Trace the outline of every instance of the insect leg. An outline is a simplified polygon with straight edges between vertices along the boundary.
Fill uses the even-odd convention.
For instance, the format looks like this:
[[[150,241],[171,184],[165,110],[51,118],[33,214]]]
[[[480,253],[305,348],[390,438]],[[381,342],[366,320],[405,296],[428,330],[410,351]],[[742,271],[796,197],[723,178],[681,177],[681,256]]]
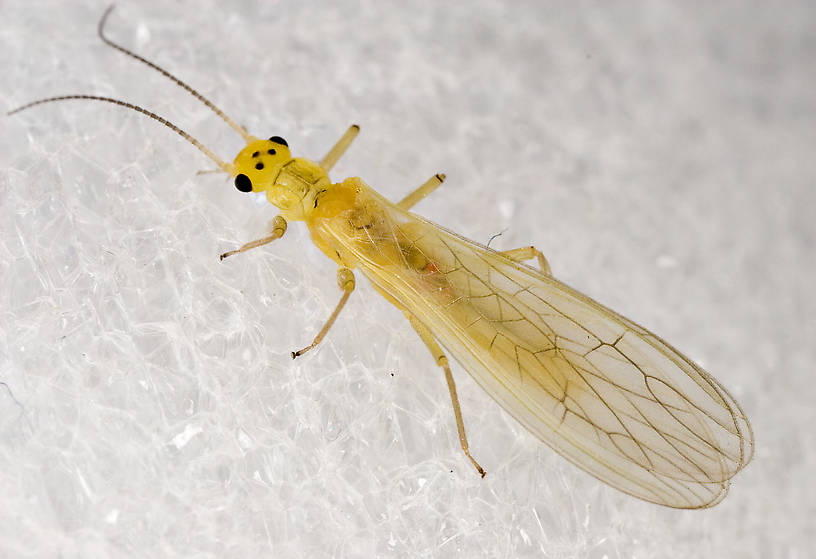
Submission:
[[[248,250],[262,246],[282,237],[286,231],[287,227],[287,222],[282,216],[276,216],[272,222],[272,234],[257,240],[249,242],[243,245],[238,249],[229,251],[224,253],[219,256],[220,260],[223,260],[228,257],[238,253],[244,252]]]
[[[409,209],[440,186],[444,181],[446,177],[444,173],[438,173],[423,184],[410,193],[399,202],[397,204],[398,207],[405,210]]]
[[[436,361],[437,365],[443,369],[451,398],[457,426],[460,445],[463,451],[468,458],[482,477],[486,475],[485,471],[472,456],[470,453],[463,420],[454,380],[450,369],[448,360],[428,329],[413,316],[409,313],[405,311],[405,315],[426,346],[430,351]]]
[[[547,260],[541,251],[532,246],[527,246],[501,252],[499,253],[513,260],[518,262],[537,258],[540,270],[544,274],[548,276],[552,276],[551,268]]]
[[[358,125],[355,124],[350,126],[344,134],[323,158],[320,162],[320,166],[324,168],[328,172],[345,152],[357,135],[360,129]]]
[[[344,267],[339,267],[337,273],[337,279],[338,285],[344,292],[340,300],[332,313],[324,325],[318,333],[310,345],[300,350],[291,353],[293,359],[303,354],[318,345],[326,335],[337,318],[349,298],[355,287],[355,278],[351,270]]]

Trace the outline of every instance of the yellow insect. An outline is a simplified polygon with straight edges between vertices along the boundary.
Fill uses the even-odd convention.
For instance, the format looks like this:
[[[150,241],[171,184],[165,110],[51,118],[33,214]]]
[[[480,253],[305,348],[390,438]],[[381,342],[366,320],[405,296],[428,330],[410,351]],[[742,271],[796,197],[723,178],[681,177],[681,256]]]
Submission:
[[[107,44],[157,70],[206,104],[247,141],[232,163],[225,162],[189,134],[150,111],[119,100],[91,95],[67,95],[34,101],[9,113],[57,100],[86,99],[112,103],[138,111],[174,130],[232,176],[238,191],[263,193],[280,211],[269,235],[221,255],[221,259],[281,239],[290,221],[304,221],[316,246],[338,265],[337,280],[343,296],[311,344],[291,354],[294,359],[317,345],[325,337],[355,288],[354,268],[359,270],[385,298],[403,312],[446,376],[462,449],[482,477],[486,473],[470,453],[456,390],[444,347],[502,407],[530,431],[576,465],[619,490],[651,502],[678,508],[709,508],[724,498],[731,478],[751,460],[754,444],[752,429],[741,407],[721,384],[660,337],[553,278],[545,256],[532,246],[500,253],[459,236],[408,211],[443,182],[445,175],[437,174],[396,204],[386,199],[357,177],[332,184],[327,174],[357,136],[360,127],[353,125],[319,163],[291,155],[287,142],[276,135],[264,140],[250,135],[203,96],[161,68],[106,38],[103,29],[112,6],[99,21],[98,36]],[[520,263],[536,257],[539,270]]]

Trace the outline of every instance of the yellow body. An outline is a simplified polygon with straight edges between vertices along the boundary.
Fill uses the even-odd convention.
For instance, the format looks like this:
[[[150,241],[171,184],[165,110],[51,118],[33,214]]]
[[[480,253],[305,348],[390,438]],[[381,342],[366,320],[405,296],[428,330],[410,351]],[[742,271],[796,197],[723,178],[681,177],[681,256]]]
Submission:
[[[265,192],[268,201],[277,207],[285,221],[304,221],[310,230],[312,241],[330,258],[341,266],[353,269],[366,265],[387,268],[394,272],[403,267],[428,276],[429,261],[416,244],[417,239],[411,232],[421,232],[420,223],[397,218],[397,211],[408,216],[358,178],[350,178],[332,185],[327,173],[319,164],[305,158],[291,157],[288,147],[268,140],[256,140],[249,143],[233,161],[232,172],[235,176],[242,174],[250,179],[253,192]],[[264,166],[257,170],[258,163]]]
[[[730,478],[749,461],[754,447],[750,426],[738,404],[716,380],[659,337],[542,272],[454,234],[391,203],[357,177],[333,184],[319,164],[281,152],[258,173],[246,156],[270,145],[268,141],[246,147],[234,162],[233,175],[247,174],[255,192],[264,192],[286,220],[305,221],[314,243],[342,268],[359,269],[388,300],[416,319],[468,370],[477,382],[525,427],[582,468],[619,489],[643,499],[675,507],[694,508],[714,505],[725,496]]]
[[[112,7],[106,10],[97,30],[105,43],[160,72],[207,105],[248,142],[230,165],[185,131],[150,111],[117,99],[85,94],[67,95],[36,100],[10,113],[45,103],[79,99],[106,102],[140,112],[176,132],[235,178],[235,186],[242,192],[263,192],[280,211],[270,235],[221,255],[221,259],[274,241],[284,235],[288,221],[305,221],[314,243],[338,265],[338,284],[345,294],[311,345],[291,355],[295,358],[321,342],[355,287],[353,269],[359,269],[382,295],[403,311],[446,375],[463,450],[481,475],[485,472],[470,454],[452,375],[441,343],[499,404],[535,435],[583,469],[616,488],[645,500],[673,507],[700,508],[714,505],[725,496],[731,478],[751,460],[754,443],[751,427],[740,406],[715,379],[656,335],[553,278],[543,255],[532,246],[500,253],[460,237],[407,211],[410,207],[440,184],[445,176],[437,175],[395,205],[356,177],[332,185],[327,173],[355,137],[360,127],[352,126],[320,163],[292,157],[287,142],[276,135],[266,140],[255,138],[192,88],[149,61],[108,39],[102,30]],[[517,262],[538,256],[540,271]]]

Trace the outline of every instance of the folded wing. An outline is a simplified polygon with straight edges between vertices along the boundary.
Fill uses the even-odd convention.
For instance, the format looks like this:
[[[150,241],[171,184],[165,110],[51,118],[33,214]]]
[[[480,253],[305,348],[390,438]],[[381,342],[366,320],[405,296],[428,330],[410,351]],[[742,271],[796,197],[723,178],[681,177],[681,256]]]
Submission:
[[[716,380],[658,336],[551,277],[402,210],[373,194],[363,226],[349,228],[326,223],[325,228],[379,290],[417,317],[500,405],[535,435],[578,466],[617,489],[651,502],[679,508],[700,508],[714,505],[726,495],[730,479],[751,459],[754,444],[750,425],[739,405]]]

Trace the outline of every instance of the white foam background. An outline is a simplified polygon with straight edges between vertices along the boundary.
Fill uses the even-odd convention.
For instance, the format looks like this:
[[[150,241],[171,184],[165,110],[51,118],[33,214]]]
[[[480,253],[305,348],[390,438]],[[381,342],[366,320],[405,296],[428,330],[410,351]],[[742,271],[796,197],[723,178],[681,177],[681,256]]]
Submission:
[[[809,2],[615,2],[293,2],[120,2],[109,23],[109,35],[184,78],[258,136],[282,135],[298,154],[319,158],[353,121],[363,132],[332,174],[335,179],[356,175],[396,199],[437,171],[448,173],[448,182],[416,211],[464,235],[503,248],[534,243],[548,255],[556,276],[663,335],[711,371],[743,404],[756,429],[757,453],[724,502],[710,511],[676,511],[637,501],[580,472],[527,434],[457,367],[455,371],[473,452],[490,473],[480,480],[460,453],[444,379],[407,323],[363,281],[322,347],[293,363],[288,352],[308,343],[337,300],[333,265],[316,250],[299,223],[272,246],[219,263],[217,254],[262,235],[275,209],[236,191],[222,176],[194,174],[212,165],[193,148],[145,117],[107,105],[77,102],[45,106],[1,120],[0,158],[0,557],[806,557],[816,522],[814,403],[816,241],[814,11]],[[101,44],[94,32],[104,1],[2,2],[0,106],[5,110],[42,96],[82,92],[116,96],[145,105],[191,132],[228,160],[242,146],[239,138],[205,108],[159,75]]]

